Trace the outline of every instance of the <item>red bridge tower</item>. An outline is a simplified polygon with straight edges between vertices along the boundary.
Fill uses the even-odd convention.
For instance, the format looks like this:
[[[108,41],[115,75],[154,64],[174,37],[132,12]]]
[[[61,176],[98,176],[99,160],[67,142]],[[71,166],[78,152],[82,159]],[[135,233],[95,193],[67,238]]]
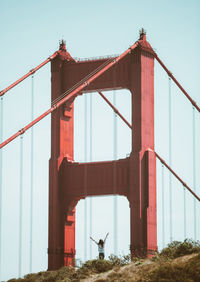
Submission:
[[[88,196],[107,195],[116,194],[126,196],[130,203],[131,247],[131,255],[142,253],[147,255],[157,250],[156,178],[156,158],[154,152],[154,59],[152,47],[146,40],[146,35],[141,31],[138,47],[125,57],[116,65],[103,74],[89,85],[84,92],[120,89],[129,89],[132,95],[132,152],[128,158],[115,161],[88,163],[77,163],[73,161],[73,128],[74,124],[73,109],[73,100],[68,102],[52,113],[51,124],[51,157],[49,165],[49,233],[48,266],[49,270],[57,269],[64,265],[72,264],[75,257],[75,207],[78,201]],[[52,102],[70,88],[103,63],[108,59],[102,59],[87,61],[74,61],[67,51],[63,42],[60,46],[61,54],[54,59],[51,64]]]

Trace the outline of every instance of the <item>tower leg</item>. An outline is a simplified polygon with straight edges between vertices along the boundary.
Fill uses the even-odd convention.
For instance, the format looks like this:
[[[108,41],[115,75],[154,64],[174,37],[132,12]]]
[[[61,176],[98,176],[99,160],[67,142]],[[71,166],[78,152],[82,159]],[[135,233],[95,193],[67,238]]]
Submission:
[[[157,250],[157,225],[156,204],[156,160],[154,152],[154,58],[150,44],[146,40],[146,36],[144,32],[142,32],[139,40],[140,46],[132,53],[130,70],[131,72],[130,89],[132,93],[132,124],[133,128],[132,133],[132,152],[130,158],[130,178],[129,197],[131,212],[131,251],[132,255],[143,255],[145,256]]]
[[[148,180],[147,184],[148,194],[146,210],[147,214],[147,232],[146,230],[147,236],[146,238],[147,242],[147,255],[149,256],[153,254],[157,251],[157,217],[156,192],[156,157],[154,152],[150,150],[149,150],[145,152],[146,156],[147,168],[147,174]]]
[[[75,208],[68,208],[68,211],[65,218],[65,241],[64,258],[64,265],[67,266],[75,266]]]
[[[68,227],[66,227],[65,217],[65,211],[62,186],[60,180],[60,175],[59,170],[64,157],[66,157],[72,161],[73,159],[73,99],[72,99],[53,112],[51,118],[51,158],[49,164],[49,237],[48,260],[48,270],[54,270],[58,269],[64,265],[64,261],[65,241],[69,239],[66,235],[68,232]],[[67,89],[63,89],[64,78],[63,75],[63,63],[69,59],[68,53],[65,51],[65,46],[61,45],[62,54],[52,61],[51,66],[51,92],[52,96],[51,98],[52,102],[59,97]],[[75,239],[71,245],[75,250]],[[73,224],[75,221],[75,214],[73,218]],[[75,234],[75,227],[74,229],[73,228]]]
[[[64,214],[62,204],[62,198],[60,194],[59,187],[58,175],[56,167],[58,166],[58,164],[57,160],[52,160],[51,158],[50,163],[50,172],[49,207],[49,237],[48,260],[48,270],[54,270],[58,269],[63,266],[64,258]]]
[[[131,180],[133,189],[130,191],[130,209],[131,215],[130,219],[131,231],[131,245],[130,247],[132,256],[149,256],[157,251],[157,227],[156,204],[156,160],[154,152],[148,150],[143,153],[136,153],[130,157],[131,164],[130,165],[132,171],[131,176],[132,174]]]

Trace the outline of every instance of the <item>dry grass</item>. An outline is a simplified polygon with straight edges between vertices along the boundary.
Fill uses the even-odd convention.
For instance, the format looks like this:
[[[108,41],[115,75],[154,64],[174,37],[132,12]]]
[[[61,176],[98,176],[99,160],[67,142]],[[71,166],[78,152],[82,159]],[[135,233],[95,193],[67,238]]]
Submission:
[[[108,272],[101,274],[97,275],[93,275],[81,281],[88,282],[101,282],[105,281],[130,282],[168,282],[172,281],[183,282],[193,282],[191,281],[200,282],[200,253],[198,254],[195,253],[178,258],[169,260],[165,260],[155,261],[148,259],[143,260],[140,266],[133,262],[127,266],[121,267],[119,269],[115,269],[115,268]]]
[[[44,281],[47,282],[67,282],[71,281],[76,282],[80,281],[91,282],[117,281],[126,282],[168,282],[172,281],[183,282],[200,282],[200,243],[189,240],[185,240],[184,242],[173,242],[159,254],[150,259],[144,259],[136,258],[130,263],[128,263],[130,258],[129,256],[119,258],[115,256],[111,256],[109,260],[95,260],[87,261],[80,269],[76,270],[72,267],[63,267],[57,271],[52,271],[40,272],[36,274],[29,274],[24,277],[24,279],[12,279],[8,282],[31,282],[35,281],[40,282]]]

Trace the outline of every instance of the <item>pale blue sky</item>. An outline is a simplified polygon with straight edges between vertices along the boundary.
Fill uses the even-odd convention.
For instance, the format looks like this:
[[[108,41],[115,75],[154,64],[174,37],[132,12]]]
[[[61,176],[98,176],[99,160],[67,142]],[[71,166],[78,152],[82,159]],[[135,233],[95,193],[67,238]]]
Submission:
[[[125,0],[73,1],[63,0],[59,1],[47,0],[26,1],[0,0],[0,40],[1,44],[0,61],[0,90],[4,88],[52,54],[58,49],[60,39],[64,37],[69,52],[72,56],[81,58],[121,53],[138,39],[139,28],[144,27],[147,31],[147,39],[163,61],[191,96],[200,105],[199,85],[200,47],[199,17],[200,7],[200,1],[188,0],[179,0],[171,1],[161,0],[137,1]],[[2,193],[3,197],[2,228],[2,252],[1,279],[5,280],[18,275],[19,176],[19,139],[3,150],[3,183]],[[50,151],[50,118],[48,117],[34,128],[34,172],[33,265],[33,271],[45,270],[47,266],[47,256],[48,220],[48,162]],[[172,163],[173,167],[184,179],[189,185],[193,186],[192,163],[192,107],[172,83]],[[93,160],[109,160],[113,158],[113,113],[101,99],[95,93],[93,100],[93,132]],[[31,82],[30,78],[15,89],[8,92],[4,99],[3,140],[18,130],[30,120],[30,110]],[[168,77],[156,63],[155,68],[155,102],[156,148],[160,155],[168,161]],[[24,136],[23,220],[23,245],[22,249],[23,273],[29,273],[29,237],[30,165],[30,131]],[[109,231],[110,235],[107,242],[106,256],[113,252],[113,198],[99,198],[92,201],[95,207],[93,225],[93,235],[97,239]],[[34,113],[35,117],[50,106],[50,66],[46,66],[35,75],[35,92]],[[118,243],[119,253],[127,253],[129,242],[129,217],[128,202],[122,198],[118,203],[119,210],[118,229],[119,238]],[[77,161],[84,161],[84,133],[83,129],[84,121],[84,97],[80,97],[76,102],[75,117],[76,121],[75,140],[75,157]],[[182,186],[173,180],[173,193],[174,239],[183,239],[183,200]],[[118,157],[125,157],[130,151],[130,130],[118,120]],[[83,250],[84,241],[83,232],[83,200],[77,206],[77,258],[84,259]],[[158,175],[157,179],[158,199],[158,245],[162,248],[161,203],[161,167],[158,161]],[[129,93],[123,91],[117,97],[117,106],[130,122],[131,113]],[[187,237],[193,237],[193,200],[188,195]],[[200,155],[199,115],[196,111],[196,156]],[[169,213],[168,173],[165,169],[165,212]],[[200,162],[196,157],[196,188],[200,187],[200,177],[197,173],[200,168]],[[166,230],[165,243],[169,242],[169,230],[168,217],[165,218]],[[94,245],[92,254],[94,259],[98,253]],[[112,101],[113,93],[107,93],[107,97]],[[200,228],[198,224],[198,239],[200,239]],[[102,203],[106,203],[104,207],[102,212]],[[100,218],[100,211],[104,215]],[[102,222],[102,217],[107,219]],[[200,210],[198,206],[198,215]]]

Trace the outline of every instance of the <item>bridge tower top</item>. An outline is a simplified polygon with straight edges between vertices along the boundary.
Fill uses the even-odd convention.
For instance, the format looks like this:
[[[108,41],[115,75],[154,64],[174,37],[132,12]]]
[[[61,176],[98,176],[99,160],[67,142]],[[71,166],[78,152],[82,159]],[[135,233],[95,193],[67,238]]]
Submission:
[[[139,36],[139,40],[143,40],[146,41],[146,32],[143,27],[139,32],[140,38]]]

